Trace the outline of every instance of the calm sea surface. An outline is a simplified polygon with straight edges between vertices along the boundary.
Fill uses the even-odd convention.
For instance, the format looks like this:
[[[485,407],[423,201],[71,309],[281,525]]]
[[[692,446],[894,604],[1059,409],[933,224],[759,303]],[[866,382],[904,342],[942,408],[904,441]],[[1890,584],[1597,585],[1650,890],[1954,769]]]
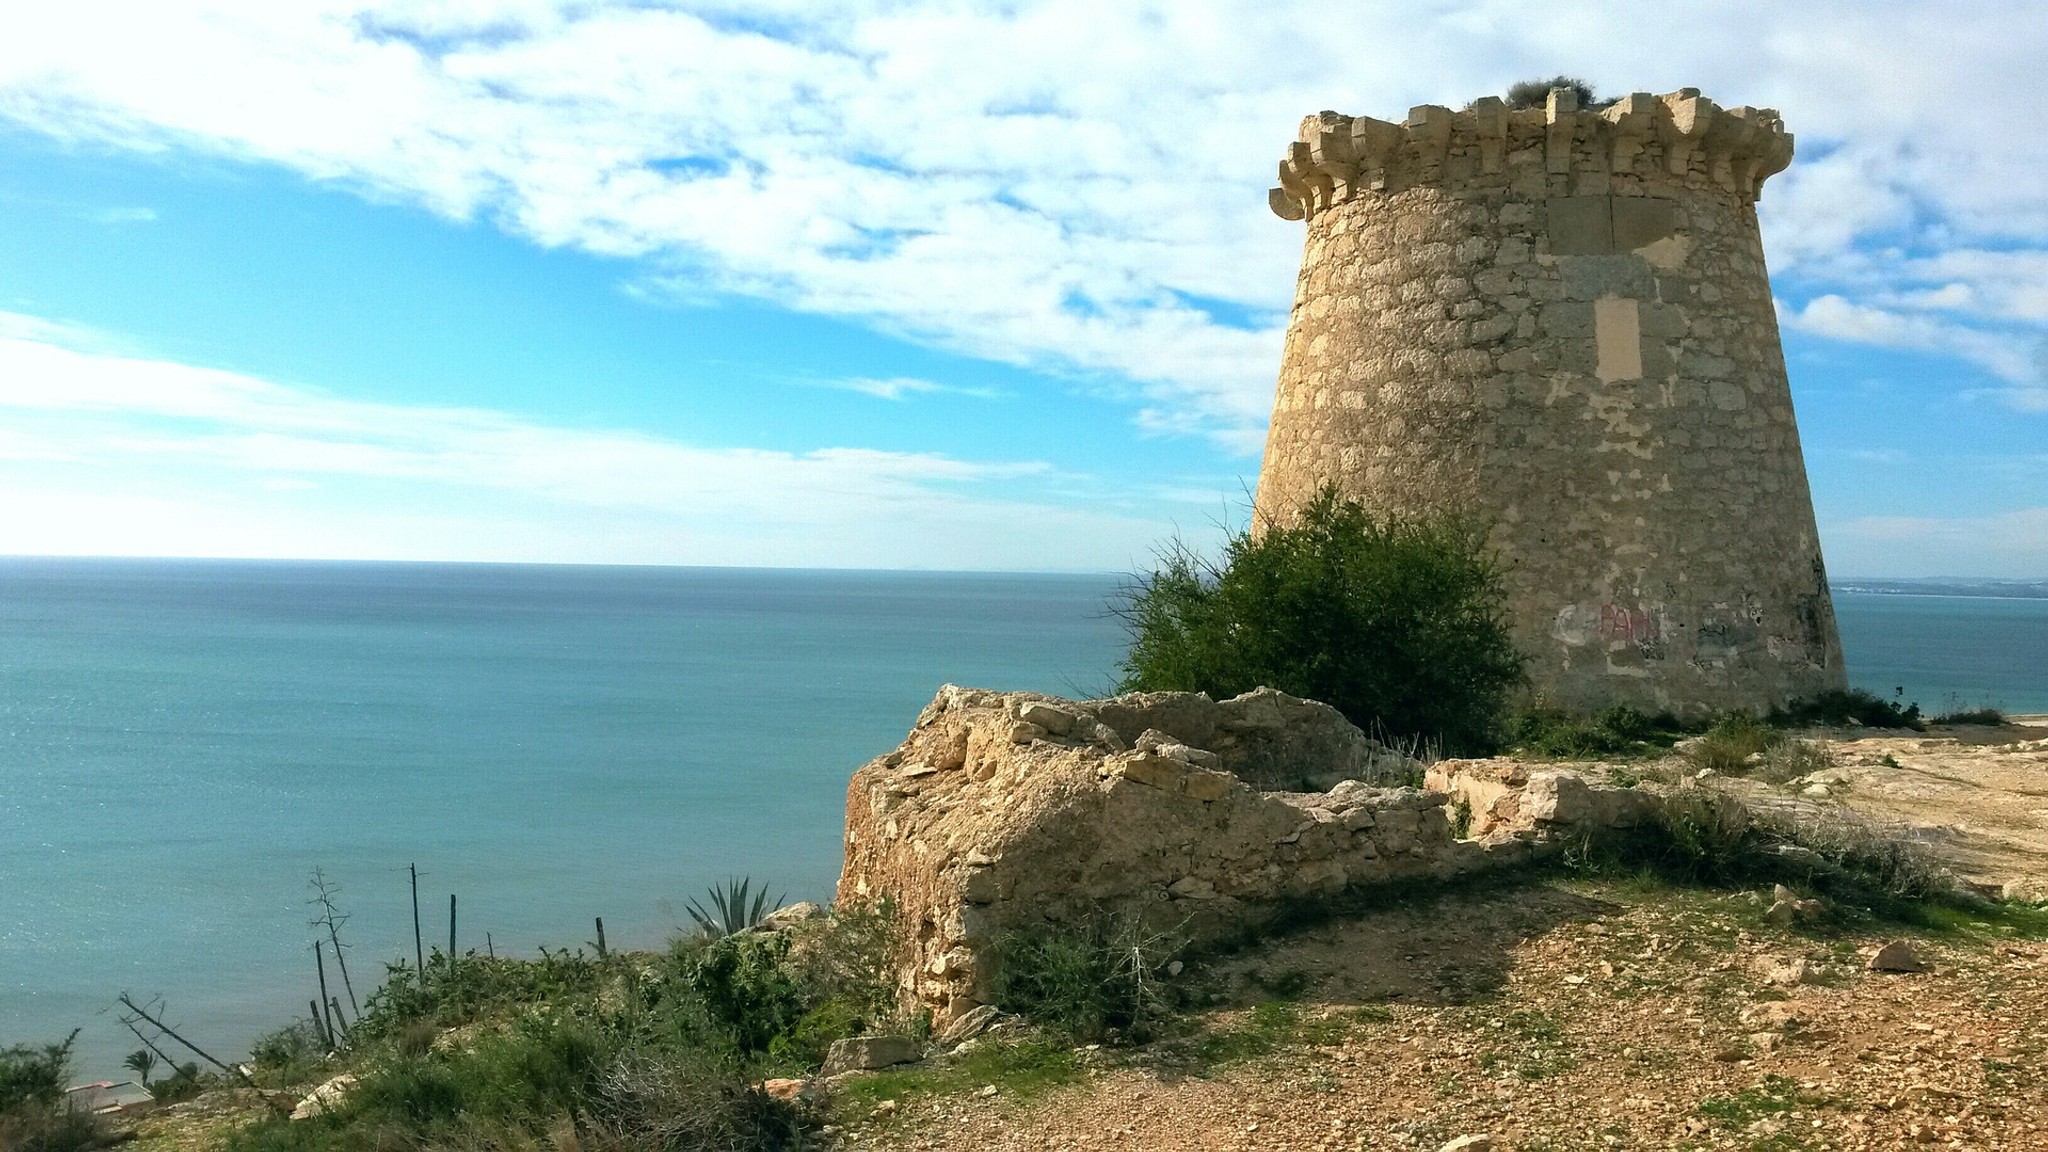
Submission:
[[[1104,613],[1118,578],[615,568],[0,559],[0,1044],[55,1037],[80,1026],[81,1073],[112,1075],[133,1043],[108,1009],[118,991],[167,997],[172,1023],[218,1055],[243,1053],[252,1038],[304,1009],[314,987],[306,880],[316,865],[340,883],[358,995],[413,944],[406,864],[418,863],[427,941],[446,943],[448,894],[459,894],[458,946],[524,953],[592,940],[599,915],[614,946],[655,946],[683,919],[682,902],[726,875],[752,874],[793,898],[826,899],[836,877],[845,779],[861,761],[893,746],[943,681],[1071,694],[1104,690],[1120,651],[1121,627]],[[2015,711],[2048,711],[2048,602],[1854,595],[1837,602],[1856,683],[1935,705],[1994,702]]]

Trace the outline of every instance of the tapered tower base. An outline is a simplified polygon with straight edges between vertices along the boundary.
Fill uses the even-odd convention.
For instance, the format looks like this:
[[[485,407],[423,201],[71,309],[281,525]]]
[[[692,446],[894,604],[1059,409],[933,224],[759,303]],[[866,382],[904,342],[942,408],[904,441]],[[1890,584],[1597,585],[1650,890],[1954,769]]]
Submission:
[[[1282,217],[1307,220],[1308,234],[1256,502],[1260,516],[1284,522],[1325,482],[1385,513],[1453,510],[1486,518],[1507,573],[1514,627],[1541,703],[1585,713],[1617,703],[1693,715],[1726,708],[1762,709],[1846,684],[1754,209],[1763,180],[1789,163],[1793,141],[1770,110],[1720,109],[1694,92],[1633,96],[1599,111],[1578,109],[1560,88],[1547,108],[1515,111],[1490,98],[1459,112],[1422,106],[1400,125],[1327,113],[1305,120],[1270,201]]]

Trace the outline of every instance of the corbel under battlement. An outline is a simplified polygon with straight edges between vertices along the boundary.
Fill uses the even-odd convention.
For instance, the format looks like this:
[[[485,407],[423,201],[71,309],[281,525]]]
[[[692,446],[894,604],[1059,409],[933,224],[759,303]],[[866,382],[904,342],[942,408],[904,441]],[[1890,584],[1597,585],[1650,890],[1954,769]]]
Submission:
[[[1637,92],[1598,109],[1580,109],[1572,89],[1552,89],[1545,108],[1511,109],[1498,97],[1484,97],[1459,112],[1433,104],[1415,107],[1401,124],[1324,112],[1306,118],[1278,168],[1279,186],[1269,190],[1269,205],[1280,218],[1298,221],[1363,194],[1389,194],[1422,184],[1457,189],[1514,188],[1536,195],[1606,194],[1617,182],[1717,188],[1747,204],[1756,201],[1764,181],[1790,164],[1794,142],[1775,110],[1741,107],[1724,110],[1692,88],[1660,96]]]

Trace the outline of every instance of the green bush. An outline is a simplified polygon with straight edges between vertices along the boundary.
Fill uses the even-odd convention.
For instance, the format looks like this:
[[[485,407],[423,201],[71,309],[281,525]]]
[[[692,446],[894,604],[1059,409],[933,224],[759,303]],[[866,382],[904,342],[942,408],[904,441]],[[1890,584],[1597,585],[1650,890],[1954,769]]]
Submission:
[[[304,1083],[317,1076],[326,1055],[319,1033],[309,1020],[299,1020],[262,1036],[250,1047],[252,1071],[259,1082],[273,1086],[290,1086]]]
[[[1714,794],[1695,790],[1677,793],[1664,804],[1647,845],[1652,866],[1666,875],[1687,883],[1724,883],[1744,880],[1755,865],[1757,846],[1748,814],[1742,806]]]
[[[1941,725],[1973,725],[1998,726],[2006,723],[2006,717],[2000,709],[1989,707],[1972,709],[1957,708],[1934,717],[1932,722]]]
[[[1782,737],[1750,713],[1734,712],[1722,716],[1685,754],[1696,767],[1736,777],[1747,773],[1756,765],[1752,758],[1760,756]]]
[[[1902,706],[1893,701],[1888,701],[1866,690],[1855,689],[1847,691],[1835,690],[1794,701],[1781,708],[1774,708],[1766,718],[1768,723],[1781,727],[1858,724],[1864,727],[1925,730],[1925,723],[1917,702]]]
[[[587,1152],[651,1149],[777,1149],[803,1146],[806,1116],[798,1106],[768,1098],[754,1087],[764,1076],[816,1067],[830,1041],[897,1022],[889,960],[889,908],[845,909],[780,931],[679,937],[667,952],[592,958],[582,953],[545,952],[535,960],[465,957],[429,964],[424,985],[408,965],[394,965],[337,1065],[361,1077],[357,1087],[334,1112],[295,1124],[266,1118],[230,1138],[230,1152],[367,1152],[386,1149],[529,1148],[573,1141]],[[303,1038],[286,1028],[258,1043],[258,1070],[290,1066],[303,1055]],[[447,1043],[444,1030],[460,1025],[459,1043]]]
[[[181,1065],[174,1065],[172,1074],[155,1080],[148,1087],[153,1099],[163,1103],[175,1103],[193,1098],[219,1083],[219,1076],[203,1073],[196,1062],[189,1061]]]
[[[993,1001],[1000,1007],[1081,1040],[1113,1040],[1139,1042],[1147,1040],[1169,1009],[1162,972],[1180,942],[1166,935],[1147,931],[1135,921],[1120,920],[1077,927],[1047,926],[1031,932],[1010,932],[997,941]]]
[[[811,1008],[795,974],[784,964],[790,942],[782,933],[748,933],[714,939],[693,950],[687,969],[687,980],[709,1018],[725,1030],[741,1053],[766,1054],[778,1039],[789,1036]]]
[[[898,1019],[900,1012],[892,970],[894,942],[894,905],[886,899],[867,904],[846,902],[837,906],[829,919],[812,920],[797,928],[785,963],[820,1005],[835,1005],[856,1023],[855,1032],[886,1026],[915,1030],[915,1022]]]
[[[1655,819],[1627,833],[1605,836],[1601,843],[1583,842],[1562,857],[1565,870],[1593,874],[1648,874],[1673,883],[1724,887],[1780,882],[1823,894],[1847,908],[1889,916],[1904,915],[1925,901],[1946,899],[1953,889],[1946,874],[1924,848],[1849,813],[1797,820],[1782,816],[1757,817],[1736,801],[1705,789],[1683,789],[1670,796]]]
[[[596,1098],[601,1079],[617,1048],[614,1035],[598,1025],[571,1018],[533,1015],[506,1029],[482,1033],[465,1048],[414,1055],[393,1053],[362,1071],[361,1079],[336,1110],[307,1121],[264,1120],[229,1139],[230,1152],[278,1149],[409,1147],[440,1145],[505,1146],[507,1140],[476,1137],[515,1132],[535,1133]]]
[[[674,1150],[770,1150],[802,1147],[805,1143],[804,1116],[796,1104],[771,1098],[757,1088],[747,1066],[731,1059],[699,1051],[656,1050],[624,1052],[600,1082],[591,1112],[597,1147]]]
[[[350,1029],[350,1044],[359,1046],[400,1039],[414,1024],[446,1028],[473,1021],[500,1009],[523,1004],[589,996],[600,986],[608,969],[604,962],[579,951],[543,949],[539,958],[528,960],[483,956],[471,951],[451,962],[439,951],[431,952],[425,979],[410,965],[401,962],[388,965],[385,983],[365,1001],[363,1014]]]
[[[1522,679],[1523,659],[1510,640],[1501,578],[1477,526],[1454,518],[1379,519],[1327,487],[1309,503],[1296,523],[1232,536],[1220,565],[1204,560],[1181,544],[1170,546],[1158,569],[1138,580],[1119,610],[1131,634],[1121,691],[1194,690],[1224,699],[1265,685],[1332,705],[1366,730],[1439,740],[1451,752],[1484,751],[1497,744],[1507,695]]]
[[[0,1148],[10,1152],[80,1152],[100,1146],[107,1135],[97,1118],[83,1112],[72,1112],[60,1106],[53,1107],[39,1106],[0,1113]]]
[[[15,1045],[0,1050],[0,1148],[10,1152],[82,1152],[99,1144],[103,1134],[97,1120],[88,1114],[70,1112],[63,1096],[70,1073],[71,1053],[78,1033],[75,1029],[63,1042],[38,1045]]]
[[[1562,759],[1607,756],[1645,756],[1668,748],[1686,732],[1686,727],[1668,712],[1652,716],[1626,705],[1613,706],[1591,719],[1553,711],[1531,711],[1518,714],[1510,724],[1510,743],[1519,750]]]
[[[1598,104],[1594,89],[1588,82],[1566,75],[1526,80],[1511,85],[1506,94],[1506,102],[1512,109],[1546,108],[1549,92],[1555,88],[1566,88],[1575,92],[1580,108],[1591,108]]]
[[[71,1054],[78,1033],[75,1029],[63,1042],[39,1045],[15,1045],[0,1050],[0,1114],[37,1106],[53,1107],[62,1103],[70,1068]]]
[[[1762,763],[1750,774],[1771,783],[1783,783],[1836,766],[1836,758],[1824,744],[1802,739],[1785,739],[1774,742],[1764,751]]]

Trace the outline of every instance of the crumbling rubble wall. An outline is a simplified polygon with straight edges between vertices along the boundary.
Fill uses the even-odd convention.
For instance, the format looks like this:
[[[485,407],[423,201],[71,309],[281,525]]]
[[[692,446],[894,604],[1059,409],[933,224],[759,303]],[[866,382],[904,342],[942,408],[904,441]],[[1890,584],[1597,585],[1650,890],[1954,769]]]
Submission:
[[[1157,693],[1078,702],[1034,694],[947,688],[926,708],[902,746],[858,769],[849,786],[841,901],[890,900],[895,906],[903,994],[943,1023],[979,1005],[988,997],[994,946],[1005,933],[1128,917],[1205,943],[1254,927],[1282,902],[1361,886],[1424,878],[1450,878],[1533,859],[1547,840],[1547,827],[1534,816],[1461,840],[1444,805],[1452,789],[1426,790],[1391,782],[1421,780],[1422,766],[1366,738],[1326,706],[1265,689],[1221,703],[1189,693]],[[1259,790],[1245,779],[1328,780],[1319,790]],[[1549,785],[1551,793],[1583,799],[1575,782]]]
[[[1482,837],[1504,833],[1528,833],[1549,841],[1568,828],[1582,833],[1636,828],[1657,818],[1666,794],[1657,788],[1619,787],[1596,782],[1577,772],[1552,765],[1535,765],[1510,759],[1444,760],[1428,766],[1423,786],[1432,793],[1444,795],[1449,806],[1458,813],[1467,836]]]

